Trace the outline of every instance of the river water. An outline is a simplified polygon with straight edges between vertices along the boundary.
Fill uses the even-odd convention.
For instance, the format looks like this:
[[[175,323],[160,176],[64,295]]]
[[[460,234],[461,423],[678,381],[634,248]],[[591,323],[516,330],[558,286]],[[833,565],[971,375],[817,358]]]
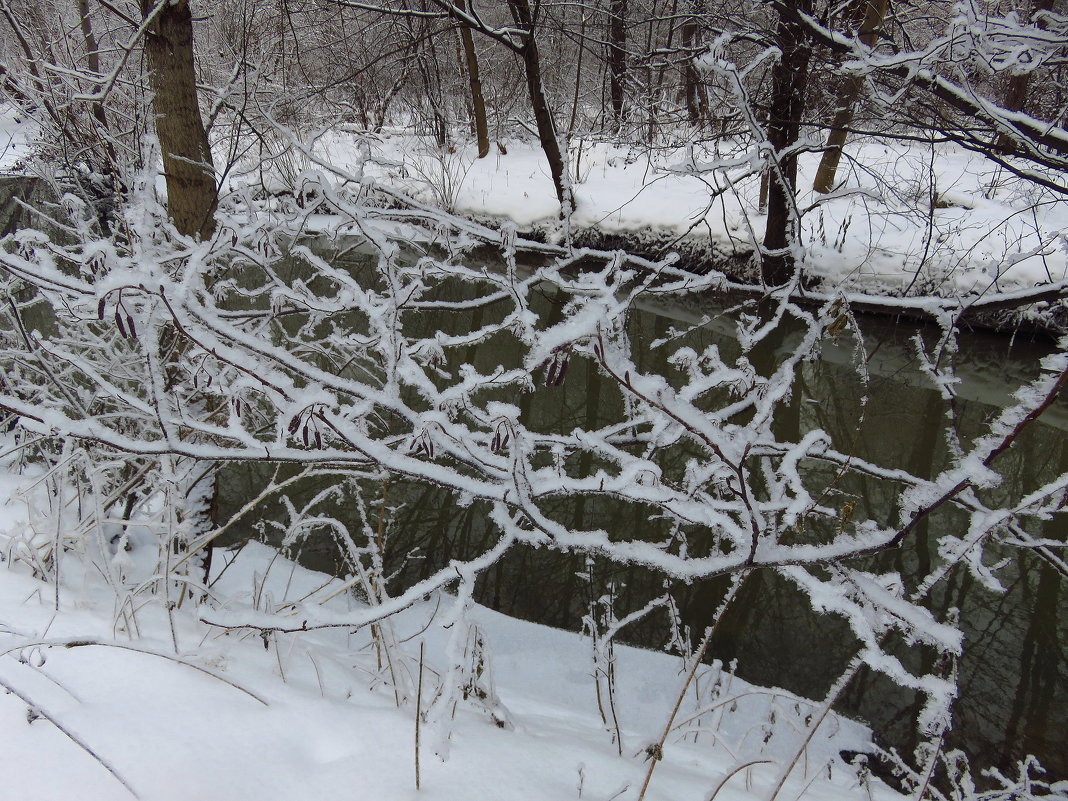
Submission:
[[[929,478],[947,464],[946,422],[949,412],[963,442],[984,432],[984,424],[1036,370],[1049,345],[980,332],[963,332],[956,361],[960,382],[952,409],[922,376],[911,340],[917,332],[930,340],[938,333],[903,320],[861,319],[866,380],[857,372],[857,344],[849,335],[825,346],[822,361],[804,365],[792,400],[775,418],[778,436],[791,441],[815,427],[829,432],[838,450]],[[931,596],[930,605],[941,618],[950,607],[959,609],[967,644],[959,668],[961,693],[948,746],[962,749],[978,764],[1012,769],[1014,761],[1033,753],[1055,778],[1068,776],[1068,597],[1063,578],[1051,565],[1024,550],[998,572],[1006,592],[992,593],[964,571],[953,572]],[[811,612],[805,598],[770,571],[751,577],[719,628],[708,658],[736,663],[738,675],[756,684],[781,687],[803,696],[821,698],[855,652],[855,639],[843,623]],[[620,616],[664,592],[665,580],[647,570],[543,550],[517,548],[479,579],[475,600],[506,614],[576,631],[599,599],[609,599]],[[479,503],[458,509],[439,488],[395,480],[363,489],[368,502],[386,500],[386,570],[393,588],[410,585],[454,559],[474,555],[496,538]],[[574,359],[562,387],[543,387],[519,400],[526,426],[540,430],[568,432],[577,427],[597,427],[620,417],[620,397],[585,361]],[[631,317],[629,330],[639,368],[671,376],[675,371],[650,344],[675,329],[689,331],[679,340],[699,351],[714,343],[727,358],[740,352],[729,322],[714,315],[738,299],[702,300],[699,310],[677,307],[643,308]],[[995,465],[1005,479],[998,492],[1016,498],[1068,469],[1068,404],[1061,402],[1046,412]],[[849,686],[837,708],[870,724],[882,742],[910,754],[916,742],[914,719],[921,699],[871,672],[862,672]],[[549,511],[558,522],[640,536],[659,532],[654,509],[565,498]],[[966,524],[962,514],[946,509],[926,519],[904,548],[876,556],[870,569],[899,572],[908,588],[929,571],[940,535]],[[852,518],[891,523],[897,510],[895,487],[853,478],[833,485],[838,508],[852,507]],[[669,586],[683,624],[698,638],[725,591],[724,579]],[[227,521],[262,485],[274,467],[230,465],[218,483],[217,520]],[[493,340],[454,356],[488,374],[496,364],[515,364],[520,356],[514,343]],[[331,536],[314,534],[298,546],[300,559],[310,566],[332,572],[347,572]],[[669,628],[662,615],[653,615],[623,630],[620,640],[657,650],[667,645]],[[36,182],[17,177],[0,181],[0,231],[14,230],[22,212],[7,200],[12,192],[25,199],[38,190]],[[749,355],[761,372],[774,365],[800,333],[784,329]],[[278,543],[270,521],[281,518],[278,506],[269,502],[228,544],[256,535]],[[466,319],[419,315],[420,332],[480,325],[473,310]],[[1062,542],[1068,539],[1068,522],[1061,513],[1031,533]],[[901,646],[897,653],[909,665],[922,668],[931,655]],[[289,493],[298,506],[323,488],[307,481]],[[559,304],[546,292],[537,311],[550,321],[559,316]],[[360,521],[342,505],[330,511],[355,529]]]
[[[1048,345],[981,333],[962,334],[956,363],[961,381],[952,409],[921,375],[911,339],[918,332],[929,340],[938,333],[901,320],[862,319],[867,380],[857,372],[857,343],[847,334],[825,347],[822,361],[803,366],[798,389],[774,421],[780,438],[793,439],[816,427],[829,432],[838,449],[880,464],[930,478],[947,464],[946,423],[949,412],[963,442],[984,433],[984,425],[1020,383],[1033,376]],[[1055,568],[1026,551],[998,572],[1006,592],[992,593],[963,570],[953,572],[933,593],[929,603],[941,618],[951,606],[960,609],[967,650],[959,666],[961,692],[948,745],[965,751],[979,765],[1005,766],[1034,753],[1054,776],[1068,776],[1068,754],[1063,739],[1068,728],[1068,594]],[[807,697],[821,698],[855,652],[856,641],[843,623],[813,614],[804,598],[770,571],[750,578],[720,627],[708,657],[736,663],[738,675],[757,684],[781,687]],[[619,617],[665,591],[665,579],[646,570],[552,551],[518,548],[479,578],[475,600],[506,614],[576,631],[597,600],[609,597]],[[396,480],[363,489],[372,505],[386,495],[386,567],[393,589],[412,584],[450,561],[477,553],[495,539],[483,507],[476,503],[460,509],[439,488]],[[583,360],[573,359],[567,379],[561,387],[543,387],[519,399],[525,424],[538,430],[567,432],[579,426],[597,427],[620,416],[620,396]],[[1060,402],[995,463],[1005,482],[994,492],[1017,497],[1068,469],[1068,406]],[[645,308],[631,316],[630,331],[639,368],[676,374],[651,343],[674,330],[689,329],[682,339],[698,351],[714,343],[727,358],[740,352],[726,318],[693,325],[724,301],[709,299],[698,312],[687,308]],[[910,755],[915,744],[914,719],[921,699],[871,672],[863,672],[849,685],[838,710],[868,722],[883,741]],[[659,531],[654,509],[566,498],[547,510],[559,522],[636,536]],[[914,587],[935,559],[938,536],[967,524],[962,514],[947,509],[928,518],[904,548],[874,557],[869,568],[900,573],[907,588]],[[859,519],[894,522],[897,496],[894,486],[854,478],[832,483],[833,504]],[[727,587],[723,579],[670,586],[682,622],[698,638]],[[217,515],[225,521],[263,484],[263,466],[231,466],[220,482]],[[493,340],[453,357],[488,373],[495,364],[515,364],[519,351],[505,340]],[[664,648],[670,633],[663,614],[655,614],[625,629],[620,639],[648,648]],[[311,537],[299,546],[301,560],[316,568],[346,572],[331,537]],[[749,357],[759,370],[774,364],[800,334],[783,328],[773,340],[761,344]],[[481,324],[473,318],[440,320],[424,313],[417,324],[428,331]],[[1060,514],[1033,533],[1064,542],[1068,523]],[[897,651],[905,663],[919,668],[933,656],[901,645]],[[551,322],[560,306],[548,291],[536,310]],[[307,483],[290,493],[298,505],[322,487]],[[340,506],[331,512],[357,528],[357,517]],[[277,506],[265,505],[263,521],[279,513]]]

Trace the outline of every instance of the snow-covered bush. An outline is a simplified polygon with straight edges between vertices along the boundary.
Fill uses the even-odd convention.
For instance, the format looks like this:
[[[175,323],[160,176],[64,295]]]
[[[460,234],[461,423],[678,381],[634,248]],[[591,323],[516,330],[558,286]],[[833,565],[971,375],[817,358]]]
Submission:
[[[227,200],[214,236],[204,243],[176,236],[146,190],[132,196],[112,237],[99,239],[76,216],[53,220],[63,239],[24,229],[4,239],[0,264],[5,300],[0,328],[0,406],[21,435],[100,499],[76,512],[84,541],[60,547],[94,548],[117,584],[131,517],[159,537],[159,572],[143,590],[201,602],[200,618],[211,625],[269,633],[379,626],[437,589],[455,589],[457,622],[471,599],[476,578],[520,544],[637,565],[682,583],[772,570],[805,592],[817,612],[846,619],[857,641],[856,655],[807,722],[814,734],[842,690],[862,664],[927,697],[917,723],[930,741],[915,781],[926,782],[936,763],[957,690],[953,665],[963,645],[954,614],[939,619],[921,603],[951,570],[966,569],[993,587],[997,576],[983,558],[990,543],[1032,550],[1064,568],[1052,545],[1027,534],[1027,520],[1044,518],[1063,507],[1068,475],[991,509],[982,491],[999,483],[997,458],[1056,397],[1068,376],[1068,356],[1057,354],[975,442],[955,442],[952,464],[930,480],[856,458],[817,428],[790,440],[777,434],[776,414],[789,400],[801,365],[819,357],[822,344],[853,325],[847,305],[837,298],[814,310],[777,297],[735,315],[742,354],[731,359],[712,346],[698,352],[677,335],[660,341],[673,370],[663,375],[639,367],[627,326],[640,301],[701,297],[726,285],[717,272],[699,277],[621,252],[569,251],[481,228],[372,186],[304,174],[298,201],[235,196]],[[313,506],[289,509],[286,536],[295,539],[309,520],[336,531],[364,605],[345,614],[306,604],[265,605],[251,613],[215,608],[192,566],[234,522],[205,519],[212,470],[233,462],[263,463],[330,480],[318,501],[358,497],[359,481],[413,480],[442,488],[458,508],[478,504],[496,535],[488,547],[387,594],[372,517],[363,510],[364,531],[351,531]],[[600,376],[618,400],[619,417],[599,427],[552,430],[525,416],[520,398],[539,384],[562,386],[579,366]],[[869,573],[865,557],[904,545],[923,520],[945,505],[965,512],[969,525],[943,534],[929,575],[907,588],[896,574]],[[560,498],[607,501],[649,510],[660,520],[656,536],[563,525],[551,509]],[[832,487],[851,474],[884,483],[899,497],[892,522],[856,518],[834,505]],[[456,624],[444,687],[470,686],[466,626]],[[941,357],[954,346],[953,323],[947,318],[938,353],[924,354],[932,383],[949,396],[955,381]],[[785,341],[773,370],[760,372],[746,355],[789,323],[802,333]],[[935,655],[929,672],[910,671],[887,645],[902,640]],[[270,482],[245,508],[286,494],[293,472]],[[470,364],[466,355],[474,344],[497,356]],[[555,313],[540,314],[535,298],[552,295]],[[434,706],[443,710],[459,690],[445,690]],[[447,322],[427,328],[429,311],[444,313]],[[35,550],[43,570],[56,549]],[[779,788],[798,762],[784,761]]]

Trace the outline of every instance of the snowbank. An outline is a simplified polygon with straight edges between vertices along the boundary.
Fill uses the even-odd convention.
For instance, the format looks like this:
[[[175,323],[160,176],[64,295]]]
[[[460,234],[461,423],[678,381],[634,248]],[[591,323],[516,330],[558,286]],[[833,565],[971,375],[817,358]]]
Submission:
[[[821,196],[809,191],[820,153],[805,153],[799,159],[799,208],[806,210],[802,235],[807,273],[827,286],[855,292],[951,296],[1007,292],[1068,280],[1068,202],[1039,187],[1028,185],[985,160],[954,145],[866,141],[849,145],[834,195]],[[762,237],[765,217],[757,211],[759,184],[754,178],[730,185],[704,169],[717,155],[709,148],[646,150],[603,143],[582,143],[571,147],[577,207],[569,223],[573,234],[592,233],[649,253],[679,250],[720,270],[732,256],[735,270]],[[559,208],[542,152],[532,142],[512,141],[479,161],[471,145],[442,149],[427,139],[396,131],[366,141],[337,131],[319,137],[311,149],[325,160],[354,171],[367,151],[373,156],[367,174],[455,212],[489,222],[514,221],[520,229],[562,238]],[[370,141],[369,152],[359,142]]]
[[[246,631],[225,632],[202,623],[191,600],[169,611],[161,601],[156,578],[158,551],[146,533],[133,531],[131,552],[118,551],[90,537],[70,542],[60,561],[60,588],[35,578],[20,555],[30,546],[44,552],[55,533],[33,497],[17,493],[18,479],[0,475],[0,667],[0,766],[5,798],[122,800],[127,798],[288,801],[330,798],[524,801],[635,798],[647,770],[645,747],[657,739],[682,683],[680,658],[618,646],[616,699],[622,731],[622,756],[597,712],[589,641],[577,635],[514,620],[475,606],[459,624],[485,644],[477,681],[497,702],[495,719],[482,704],[459,700],[438,722],[421,726],[421,791],[414,784],[416,702],[427,716],[454,627],[449,625],[452,596],[432,597],[392,621],[399,644],[389,668],[405,678],[391,683],[366,630],[260,636]],[[762,798],[796,747],[812,704],[782,692],[752,687],[709,666],[703,677],[701,703],[714,707],[670,736],[647,799],[702,799],[740,764],[758,762],[730,777],[718,799]],[[250,545],[238,554],[216,555],[208,604],[233,609],[282,608],[293,599],[309,605],[336,594],[337,581],[295,565],[264,546]],[[782,798],[848,799],[867,796],[855,772],[837,757],[841,749],[863,750],[868,735],[858,724],[837,718],[824,724],[784,790]],[[894,794],[872,779],[872,798],[889,800]],[[422,693],[397,700],[398,688],[415,689],[422,670]],[[326,603],[340,608],[357,603],[344,592]],[[677,723],[693,714],[695,701],[686,700]]]

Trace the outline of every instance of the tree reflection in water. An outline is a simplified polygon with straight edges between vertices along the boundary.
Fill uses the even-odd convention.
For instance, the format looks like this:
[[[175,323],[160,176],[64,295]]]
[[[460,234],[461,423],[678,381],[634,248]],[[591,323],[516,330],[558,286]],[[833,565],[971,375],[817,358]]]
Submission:
[[[1037,363],[1042,347],[974,333],[962,338],[957,368],[963,379],[955,403],[947,404],[921,377],[910,343],[915,327],[871,319],[863,324],[869,376],[864,380],[854,365],[854,342],[846,339],[826,349],[823,361],[805,365],[791,402],[780,407],[775,423],[778,436],[790,441],[817,427],[828,432],[841,450],[887,467],[901,467],[922,478],[934,477],[947,463],[946,420],[964,443],[982,433],[984,423]],[[1061,739],[1068,726],[1068,692],[1063,577],[1038,557],[1018,554],[998,575],[1007,591],[998,595],[979,585],[967,571],[956,570],[932,592],[929,603],[941,619],[951,607],[959,608],[967,645],[960,667],[961,698],[954,708],[955,725],[946,745],[962,749],[979,764],[1007,765],[1031,752],[1055,775],[1068,775],[1068,758]],[[750,681],[819,699],[856,651],[856,642],[845,622],[814,614],[800,593],[772,571],[754,573],[725,618],[710,649],[710,658],[737,662],[739,675]],[[586,557],[518,547],[478,578],[476,601],[515,617],[578,631],[592,606],[610,589],[619,616],[664,593],[664,578],[644,569]],[[378,515],[385,488],[386,572],[396,586],[408,586],[454,560],[474,557],[494,536],[484,506],[476,502],[459,509],[436,487],[391,479],[387,486],[363,486],[362,494]],[[574,360],[567,382],[518,398],[524,424],[542,431],[589,430],[621,417],[619,393],[601,390],[605,379],[585,360]],[[1018,497],[1068,468],[1068,412],[1063,404],[1052,409],[998,460],[1004,483],[986,494]],[[910,753],[916,744],[915,717],[922,699],[863,668],[840,699],[839,709],[868,721],[886,743]],[[547,514],[563,524],[661,540],[670,533],[654,508],[583,497],[546,503]],[[920,523],[908,548],[872,556],[869,570],[900,573],[907,591],[928,574],[941,532],[968,525],[964,513],[946,507]],[[855,476],[838,477],[830,466],[820,479],[843,520],[853,516],[891,524],[899,494],[895,486]],[[637,363],[671,377],[679,374],[663,360],[654,344],[693,319],[684,309],[658,309],[632,314],[630,333]],[[723,578],[670,587],[681,618],[695,640],[703,631],[730,581]],[[227,468],[216,514],[224,520],[263,484],[262,469],[249,465]],[[669,644],[670,628],[661,612],[631,624],[619,638],[636,645],[661,649]],[[467,349],[464,358],[485,373],[519,359],[506,342],[492,340]],[[302,560],[316,568],[346,572],[330,537],[310,537],[299,546]],[[741,352],[736,342],[713,324],[691,328],[683,335],[697,352],[714,343],[727,358]],[[757,369],[773,363],[795,335],[783,328],[749,355]],[[421,326],[477,330],[493,312],[479,307],[465,320],[422,315]],[[901,643],[893,651],[910,669],[929,668],[935,656],[930,650]],[[658,454],[664,475],[679,474],[691,454],[680,446]],[[1064,542],[1066,522],[1059,517],[1043,523],[1041,536]],[[291,497],[311,497],[328,480],[306,482]],[[554,297],[542,296],[540,314],[560,319]],[[588,451],[574,467],[585,475],[596,468]],[[266,521],[280,510],[268,503],[262,512],[260,529],[270,534]],[[810,522],[811,526],[843,524],[832,520]]]

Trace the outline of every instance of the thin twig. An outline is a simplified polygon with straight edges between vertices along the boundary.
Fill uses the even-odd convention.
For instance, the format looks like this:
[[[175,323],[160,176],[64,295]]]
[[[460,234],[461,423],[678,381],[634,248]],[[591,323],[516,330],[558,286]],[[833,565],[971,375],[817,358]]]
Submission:
[[[232,680],[196,663],[175,654],[162,653],[140,646],[125,643],[105,642],[81,638],[73,639],[60,639],[25,642],[1,652],[0,656],[6,655],[18,650],[29,647],[56,647],[71,648],[91,646],[117,648],[169,660],[193,669],[218,680],[242,692],[265,706],[270,706],[266,700],[250,690],[236,683]]]
[[[80,737],[65,726],[52,714],[35,702],[27,695],[17,689],[5,680],[0,677],[0,686],[23,701],[34,715],[41,717],[49,722],[112,775],[134,798],[141,798],[129,783],[109,762],[96,752]]]
[[[422,693],[423,677],[424,655],[424,642],[420,641],[419,668],[417,686],[417,706],[415,720],[415,751],[414,755],[415,769],[415,786],[418,791],[420,788],[420,722],[422,711]]]
[[[712,625],[707,628],[702,643],[694,655],[691,667],[683,684],[657,744],[650,749],[649,767],[636,801],[643,801],[657,763],[662,759],[665,743],[673,728],[673,724],[687,692],[698,670],[725,613],[730,604],[734,599],[750,572],[745,570],[734,577],[732,586],[716,611]]]

